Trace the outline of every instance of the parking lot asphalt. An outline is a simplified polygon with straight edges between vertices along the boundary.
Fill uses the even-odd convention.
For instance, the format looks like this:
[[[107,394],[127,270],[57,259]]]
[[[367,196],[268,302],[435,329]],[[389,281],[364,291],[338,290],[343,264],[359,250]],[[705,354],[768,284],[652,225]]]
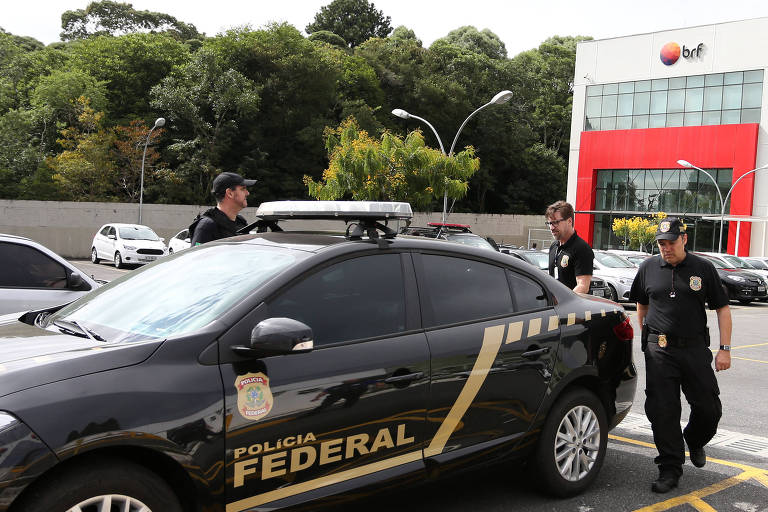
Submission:
[[[731,305],[733,321],[732,369],[717,374],[724,411],[718,434],[707,449],[708,464],[700,469],[686,463],[679,488],[661,496],[652,492],[649,486],[658,473],[652,459],[656,454],[650,427],[644,414],[645,373],[634,306],[624,304],[635,328],[634,357],[638,372],[638,390],[631,413],[609,436],[608,451],[599,477],[585,493],[569,499],[554,499],[536,491],[536,483],[525,466],[511,463],[440,480],[389,493],[386,488],[370,499],[359,495],[340,499],[334,508],[343,512],[362,510],[377,512],[383,510],[461,512],[468,510],[488,512],[541,510],[589,512],[616,511],[650,512],[672,510],[768,512],[768,412],[764,406],[768,363],[768,303],[736,304]],[[129,273],[131,269],[117,269],[104,263],[94,265],[89,260],[72,260],[76,266],[97,279],[111,280]],[[707,312],[713,339],[717,339],[717,320],[714,312]],[[683,423],[688,415],[687,404],[683,398]]]

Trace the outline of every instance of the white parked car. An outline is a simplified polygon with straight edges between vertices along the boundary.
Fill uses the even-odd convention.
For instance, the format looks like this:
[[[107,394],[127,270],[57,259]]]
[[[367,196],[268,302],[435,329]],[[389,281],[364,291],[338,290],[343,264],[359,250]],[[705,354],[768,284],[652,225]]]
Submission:
[[[102,226],[93,239],[91,253],[91,262],[98,263],[102,260],[113,261],[116,268],[123,268],[126,264],[139,265],[149,263],[166,254],[164,239],[160,238],[151,228],[142,225],[132,224],[113,223]]]
[[[624,301],[625,302],[629,301],[629,293],[638,269],[637,266],[621,256],[606,251],[594,250],[594,270],[593,275],[604,280],[610,293],[610,299],[616,302]]]
[[[189,248],[191,244],[191,242],[188,229],[184,229],[171,238],[168,244],[168,254],[171,254]]]
[[[98,287],[98,283],[64,259],[44,246],[28,238],[12,235],[0,234],[0,314],[5,314],[45,308],[69,303]]]

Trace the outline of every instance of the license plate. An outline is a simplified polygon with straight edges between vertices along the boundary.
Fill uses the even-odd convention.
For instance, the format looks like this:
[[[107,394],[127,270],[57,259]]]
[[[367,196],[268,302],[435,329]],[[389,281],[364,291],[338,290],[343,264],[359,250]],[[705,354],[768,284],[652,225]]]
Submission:
[[[758,286],[758,292],[765,292],[766,290],[767,289],[763,286]]]
[[[138,261],[147,262],[155,261],[156,257],[140,257]]]
[[[605,290],[599,289],[594,289],[592,293],[593,295],[603,297],[605,296],[604,291]]]

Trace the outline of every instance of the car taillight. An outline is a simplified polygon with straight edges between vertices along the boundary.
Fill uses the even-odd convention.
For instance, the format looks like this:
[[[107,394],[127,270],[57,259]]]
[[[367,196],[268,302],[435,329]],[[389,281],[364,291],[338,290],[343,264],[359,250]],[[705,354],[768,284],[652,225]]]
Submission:
[[[622,341],[631,341],[634,335],[634,331],[630,321],[628,317],[625,317],[623,321],[613,327],[613,331],[617,338]]]

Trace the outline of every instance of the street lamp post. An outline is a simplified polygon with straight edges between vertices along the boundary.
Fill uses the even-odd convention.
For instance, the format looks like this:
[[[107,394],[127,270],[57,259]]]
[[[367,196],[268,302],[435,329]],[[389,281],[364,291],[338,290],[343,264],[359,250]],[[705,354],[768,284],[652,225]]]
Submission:
[[[148,134],[145,142],[143,154],[141,167],[140,188],[140,199],[138,215],[138,224],[142,223],[143,190],[145,157],[146,157],[147,147],[152,131],[156,128],[161,127],[165,125],[165,119],[161,117],[157,118],[153,126],[150,130]]]
[[[713,176],[708,172],[696,166],[685,160],[680,159],[676,162],[683,167],[695,169],[702,172],[711,179],[714,184],[719,196],[721,204],[720,229],[718,247],[718,253],[722,253],[722,241],[724,218],[724,214],[725,204],[727,200],[723,201],[723,196],[717,183]]]
[[[446,154],[442,141],[434,127],[429,122],[422,118],[411,114],[402,109],[393,109],[392,114],[406,120],[412,118],[423,122],[428,125],[435,135],[439,143],[442,154],[449,157],[453,156],[453,152],[460,133],[471,118],[481,110],[491,105],[503,104],[511,99],[513,93],[508,90],[503,90],[495,95],[489,102],[478,108],[465,119],[458,130],[454,138],[453,142],[447,155]],[[445,223],[447,214],[447,188],[444,187],[444,194],[442,222]]]

